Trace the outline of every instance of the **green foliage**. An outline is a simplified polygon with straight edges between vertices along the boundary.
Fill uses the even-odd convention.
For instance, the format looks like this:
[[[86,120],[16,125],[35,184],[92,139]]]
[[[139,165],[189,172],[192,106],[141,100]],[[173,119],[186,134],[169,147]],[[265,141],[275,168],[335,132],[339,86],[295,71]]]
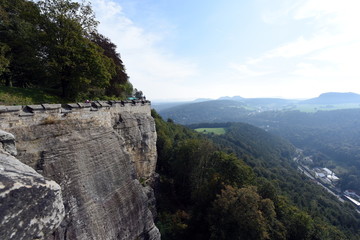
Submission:
[[[116,45],[109,40],[109,39],[102,35],[97,33],[93,33],[91,39],[95,43],[103,49],[104,55],[111,59],[115,66],[115,73],[110,80],[109,86],[106,89],[106,94],[112,96],[121,97],[125,97],[132,94],[133,89],[132,85],[128,81],[129,78],[125,71],[125,68],[119,54],[116,51]]]
[[[252,240],[269,239],[269,231],[271,223],[275,218],[275,208],[270,199],[262,200],[260,196],[256,193],[256,189],[252,187],[236,188],[230,186],[226,186],[213,202],[213,206],[211,210],[210,223],[211,235],[210,239],[245,239]]]
[[[264,131],[246,124],[227,124],[229,131],[224,135],[212,137],[216,144],[203,136],[171,121],[164,122],[157,113],[153,111],[158,134],[158,167],[157,171],[160,175],[159,192],[157,196],[159,217],[157,224],[161,231],[163,239],[295,239],[357,239],[359,235],[358,230],[359,222],[354,211],[331,197],[320,187],[300,175],[292,165],[291,159],[294,148],[287,142]]]
[[[250,112],[246,107],[244,103],[238,101],[220,100],[211,101],[199,102],[183,104],[165,109],[161,111],[161,114],[165,119],[170,118],[176,122],[181,124],[204,123],[214,123],[220,120],[221,118],[221,122],[230,122],[248,115]]]
[[[229,152],[234,152],[239,156],[243,156],[246,163],[252,166],[254,171],[257,175],[262,177],[258,182],[260,196],[274,200],[275,206],[279,205],[279,195],[281,194],[286,196],[298,207],[309,215],[309,218],[314,218],[326,225],[330,224],[338,227],[344,231],[349,231],[358,236],[358,229],[360,225],[360,220],[355,211],[348,206],[340,203],[335,197],[331,196],[323,189],[319,186],[310,182],[307,177],[302,176],[296,171],[296,167],[291,159],[293,148],[289,143],[275,136],[269,134],[262,130],[243,123],[235,123],[229,126],[229,130],[224,136],[217,136],[213,137],[214,141],[218,143]],[[316,233],[310,229],[314,229],[314,221],[312,224],[303,226],[304,228],[309,225],[309,236],[313,236]],[[294,213],[294,211],[287,211],[291,213],[285,218],[289,220]],[[277,212],[280,219],[283,213],[279,210],[283,208],[278,208]],[[307,218],[304,218],[302,222],[303,224]],[[302,237],[306,239],[308,235]]]
[[[8,46],[6,44],[0,43],[0,78],[1,76],[1,75],[8,71],[8,67],[10,63],[10,62],[6,57],[6,53],[10,50]]]
[[[96,27],[96,22],[93,18],[93,14],[89,6],[72,2],[68,0],[53,0],[49,1],[40,1],[39,4],[41,12],[45,19],[41,25],[45,32],[44,41],[47,48],[46,57],[52,82],[48,82],[53,86],[61,86],[62,90],[62,96],[73,99],[82,98],[87,95],[93,98],[99,96],[104,95],[104,88],[108,85],[111,78],[115,73],[115,67],[113,62],[103,54],[103,49],[89,40],[86,35],[91,34],[86,31],[93,31]]]
[[[6,66],[6,71],[0,76],[1,78],[0,83],[7,86],[28,87],[40,80],[44,73],[40,55],[41,50],[40,43],[40,39],[41,31],[39,30],[40,12],[36,5],[32,2],[24,0],[0,0],[0,34],[1,32],[0,46],[2,46],[2,61]]]
[[[303,149],[305,154],[312,157],[314,167],[327,167],[331,169],[336,169],[336,173],[340,178],[340,182],[339,186],[342,190],[351,189],[360,192],[360,164],[359,160],[360,154],[360,145],[358,140],[360,136],[360,124],[359,120],[360,114],[360,109],[350,109],[346,110],[320,111],[313,113],[304,113],[297,111],[280,111],[274,112],[272,111],[260,113],[242,120],[258,126],[267,126],[268,131],[283,137],[299,148]]]
[[[251,169],[243,162],[234,156],[227,154],[218,150],[214,144],[200,135],[188,129],[170,122],[164,122],[154,110],[153,115],[155,119],[158,136],[157,146],[158,150],[158,171],[161,177],[160,192],[160,196],[157,197],[159,205],[160,217],[159,222],[160,226],[164,226],[162,231],[164,240],[169,234],[166,229],[172,229],[173,233],[169,239],[182,239],[178,236],[185,236],[190,233],[196,228],[198,232],[196,235],[199,239],[206,239],[210,236],[209,227],[207,224],[207,213],[211,207],[211,203],[226,185],[242,186],[254,182],[254,175]],[[180,210],[188,212],[190,216],[186,220],[188,227],[180,230],[177,226],[177,220],[169,227],[169,217],[164,216],[172,216]]]
[[[103,36],[97,33],[97,23],[92,10],[90,4],[74,2],[70,0],[50,0],[34,2],[26,0],[0,0],[0,30],[2,38],[0,40],[0,85],[21,87],[25,88],[42,87],[54,89],[64,98],[74,100],[95,99],[102,98],[106,95],[118,98],[125,98],[132,90],[132,86],[128,81],[128,77],[119,55],[116,51],[116,46]]]
[[[179,210],[172,214],[167,212],[161,212],[159,216],[159,220],[157,224],[157,226],[159,229],[161,233],[162,239],[182,239],[185,237],[184,235],[188,227],[188,221],[190,217],[189,214],[182,210]]]
[[[46,0],[44,1],[39,1],[38,4],[42,13],[46,16],[46,19],[56,25],[62,26],[66,27],[68,21],[78,24],[81,28],[81,32],[86,35],[90,35],[91,33],[96,32],[96,28],[98,23],[95,19],[95,15],[91,8],[90,4],[85,4],[84,2],[80,3],[69,0]],[[59,37],[62,37],[60,33]]]
[[[332,101],[343,103],[332,106],[328,104],[317,105],[311,104],[312,108],[318,107],[317,112],[307,113],[296,111],[275,111],[253,112],[250,114],[240,114],[243,112],[231,107],[233,103],[220,101],[215,102],[211,101],[200,104],[196,103],[169,108],[161,112],[162,116],[173,118],[175,122],[188,124],[196,122],[209,121],[210,123],[189,125],[191,128],[208,127],[222,127],[227,123],[212,123],[212,121],[216,121],[227,122],[227,121],[246,122],[265,129],[270,132],[283,137],[288,140],[297,147],[303,149],[305,154],[312,157],[314,161],[313,167],[327,167],[334,171],[340,178],[338,186],[342,191],[349,189],[354,190],[360,193],[360,145],[358,140],[360,137],[360,126],[359,121],[360,115],[359,104],[351,104],[345,102],[358,102],[358,96],[353,96],[349,93],[345,93]],[[215,111],[220,103],[227,112]],[[250,101],[258,101],[262,99],[243,99],[245,104],[250,104]],[[268,99],[259,105],[263,106],[272,101]],[[344,110],[336,110],[336,108],[355,108]],[[302,105],[304,107],[311,105]]]

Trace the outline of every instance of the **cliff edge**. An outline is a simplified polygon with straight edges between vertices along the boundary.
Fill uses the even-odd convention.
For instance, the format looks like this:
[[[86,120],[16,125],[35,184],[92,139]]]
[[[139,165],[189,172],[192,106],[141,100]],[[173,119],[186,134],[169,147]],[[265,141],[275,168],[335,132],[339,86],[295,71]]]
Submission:
[[[0,128],[13,134],[16,139],[18,159],[32,167],[46,178],[57,182],[61,187],[65,211],[65,218],[55,232],[46,238],[54,240],[77,239],[160,239],[160,234],[153,221],[153,215],[148,206],[152,201],[152,191],[147,184],[152,182],[155,175],[156,157],[156,133],[154,121],[150,114],[150,104],[146,102],[112,103],[97,102],[90,105],[83,104],[26,106],[14,111],[7,109],[0,113]]]

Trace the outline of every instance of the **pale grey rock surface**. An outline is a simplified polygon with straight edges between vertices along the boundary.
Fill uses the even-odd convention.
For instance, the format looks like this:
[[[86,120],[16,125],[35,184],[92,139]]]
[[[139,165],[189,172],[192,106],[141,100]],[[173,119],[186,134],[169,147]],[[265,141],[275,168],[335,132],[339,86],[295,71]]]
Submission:
[[[156,141],[157,137],[154,119],[150,116],[143,114],[137,114],[139,113],[131,114],[126,112],[119,114],[116,119],[117,120],[114,126],[115,131],[121,136],[123,137],[125,145],[124,146],[126,150],[132,157],[132,165],[133,163],[139,180],[146,181],[151,180],[155,172],[157,155],[156,146]]]
[[[22,163],[14,157],[0,150],[0,239],[13,240],[43,239],[52,234],[62,221],[65,213],[62,198],[60,186],[53,181],[47,180],[30,167]]]
[[[160,233],[154,223],[152,211],[156,207],[147,205],[154,202],[151,189],[145,188],[140,183],[150,182],[155,173],[156,159],[156,134],[154,121],[149,114],[124,112],[107,115],[105,111],[94,113],[73,115],[69,114],[51,121],[45,121],[41,124],[33,124],[28,126],[23,123],[5,130],[14,134],[17,140],[18,158],[24,163],[34,168],[45,177],[55,181],[61,186],[65,210],[65,217],[57,230],[46,239],[57,240],[89,240],[108,240],[147,239],[156,240],[160,239]]]
[[[17,152],[15,144],[15,138],[13,134],[0,130],[0,149],[2,149],[6,152],[14,156],[18,155],[17,154]]]

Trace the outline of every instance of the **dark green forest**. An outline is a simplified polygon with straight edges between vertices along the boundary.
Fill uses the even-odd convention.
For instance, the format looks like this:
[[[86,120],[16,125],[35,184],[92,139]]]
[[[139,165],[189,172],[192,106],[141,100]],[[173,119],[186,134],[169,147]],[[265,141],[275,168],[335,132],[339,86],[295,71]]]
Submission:
[[[350,204],[342,204],[318,186],[296,171],[291,159],[295,149],[289,142],[248,124],[226,124],[228,130],[226,135],[207,137],[177,124],[170,120],[165,123],[156,112],[152,112],[156,122],[158,137],[157,147],[158,151],[158,166],[157,171],[160,175],[160,181],[157,195],[158,207],[158,218],[157,225],[161,231],[163,239],[359,239],[360,219]]]
[[[192,128],[201,127],[217,127],[223,125],[227,122],[245,122],[267,130],[288,140],[295,146],[303,150],[305,154],[312,157],[314,164],[310,167],[326,167],[332,169],[341,178],[338,186],[342,191],[350,189],[360,193],[360,120],[360,110],[357,108],[310,112],[304,112],[291,110],[263,111],[246,111],[246,108],[241,108],[241,102],[229,101],[210,101],[178,106],[163,110],[159,113],[165,118],[172,118],[176,123],[187,124]],[[354,95],[349,93],[344,96],[340,93],[336,101],[340,102],[342,96],[345,100],[352,97]],[[323,101],[323,97],[316,100]],[[324,96],[333,95],[333,94],[324,94]]]
[[[269,131],[285,138],[292,142],[296,146],[304,150],[307,155],[311,155],[314,161],[314,166],[324,167],[328,167],[335,170],[340,177],[339,187],[343,190],[350,189],[360,192],[360,131],[360,109],[345,109],[347,110],[319,111],[315,113],[306,113],[295,111],[264,112],[255,116],[249,117],[246,121],[257,126],[264,127]]]
[[[97,31],[98,22],[96,20],[90,4],[85,2],[79,3],[68,0],[50,0],[34,2],[26,0],[0,0],[0,86],[40,89],[56,94],[64,99],[73,100],[96,99],[110,97],[122,98],[133,91],[120,56],[116,51],[116,45]]]

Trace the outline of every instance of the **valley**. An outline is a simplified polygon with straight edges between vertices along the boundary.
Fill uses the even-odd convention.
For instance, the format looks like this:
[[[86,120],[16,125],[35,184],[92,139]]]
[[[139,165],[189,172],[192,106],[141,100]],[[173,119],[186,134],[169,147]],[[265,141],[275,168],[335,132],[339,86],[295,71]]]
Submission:
[[[360,116],[359,101],[353,98],[359,96],[352,94],[348,94],[349,102],[343,100],[344,94],[325,94],[316,99],[304,101],[303,104],[293,103],[284,107],[275,109],[274,99],[270,100],[259,99],[251,102],[259,104],[251,107],[247,103],[225,99],[176,106],[160,111],[160,115],[169,121],[186,125],[192,129],[196,129],[220,145],[222,149],[241,157],[249,155],[256,156],[255,159],[245,160],[254,170],[258,176],[262,176],[278,183],[279,191],[288,196],[296,204],[315,216],[327,215],[332,224],[340,224],[329,212],[340,211],[344,215],[352,215],[355,222],[360,220],[359,204],[360,186],[360,146],[358,140],[360,136]],[[277,155],[280,142],[272,140],[264,141],[264,135],[244,123],[250,124],[260,128],[271,134],[291,143],[293,149],[286,154],[292,161],[282,160],[278,157],[271,157]],[[226,133],[219,135],[212,133],[212,129],[218,129],[224,128]],[[336,202],[328,203],[324,202],[325,197],[319,196],[325,194]],[[340,205],[348,207],[350,212],[345,213],[341,209]],[[325,206],[332,206],[332,210],[326,210]],[[312,185],[301,190],[304,184]],[[245,129],[252,129],[249,135]],[[267,146],[271,141],[272,147]]]
[[[302,150],[298,149],[297,150],[298,155],[293,159],[298,165],[298,170],[303,174],[321,186],[334,196],[341,202],[344,203],[346,200],[354,206],[356,211],[360,214],[360,196],[352,190],[347,189],[343,191],[338,187],[338,183],[340,179],[336,176],[334,172],[333,172],[327,168],[310,168],[307,164],[312,162],[311,156],[304,156]]]
[[[166,122],[161,122],[158,115],[154,115],[156,121],[158,136],[158,172],[162,180],[160,184],[161,193],[158,197],[158,209],[160,217],[157,224],[162,234],[162,239],[178,239],[191,238],[192,234],[197,234],[196,239],[209,239],[209,234],[218,234],[212,230],[216,229],[224,234],[231,234],[226,230],[221,230],[214,227],[211,213],[215,210],[211,207],[221,199],[220,194],[230,191],[227,187],[231,186],[243,191],[250,186],[254,187],[255,191],[263,200],[271,201],[275,207],[275,216],[280,226],[269,226],[273,234],[286,234],[282,239],[306,239],[311,236],[321,239],[357,239],[360,222],[360,215],[350,203],[339,199],[335,194],[329,194],[330,188],[313,178],[310,168],[303,163],[303,168],[307,167],[310,178],[298,170],[300,159],[307,159],[308,153],[304,151],[300,153],[289,141],[252,125],[244,123],[215,123],[193,124],[191,128],[205,128],[207,132],[211,129],[225,128],[225,134],[207,134],[192,132],[170,120]],[[222,226],[226,225],[229,218],[224,216]],[[229,211],[235,211],[237,205],[231,205]],[[241,225],[244,220],[232,220]],[[281,230],[277,228],[283,225],[286,229]],[[248,226],[252,229],[258,231],[259,227],[255,228]],[[301,229],[301,234],[293,228]],[[234,163],[241,164],[235,168]],[[329,233],[335,237],[329,238]],[[241,219],[248,219],[245,215]],[[276,239],[275,235],[269,239]],[[248,239],[253,239],[247,235]]]

